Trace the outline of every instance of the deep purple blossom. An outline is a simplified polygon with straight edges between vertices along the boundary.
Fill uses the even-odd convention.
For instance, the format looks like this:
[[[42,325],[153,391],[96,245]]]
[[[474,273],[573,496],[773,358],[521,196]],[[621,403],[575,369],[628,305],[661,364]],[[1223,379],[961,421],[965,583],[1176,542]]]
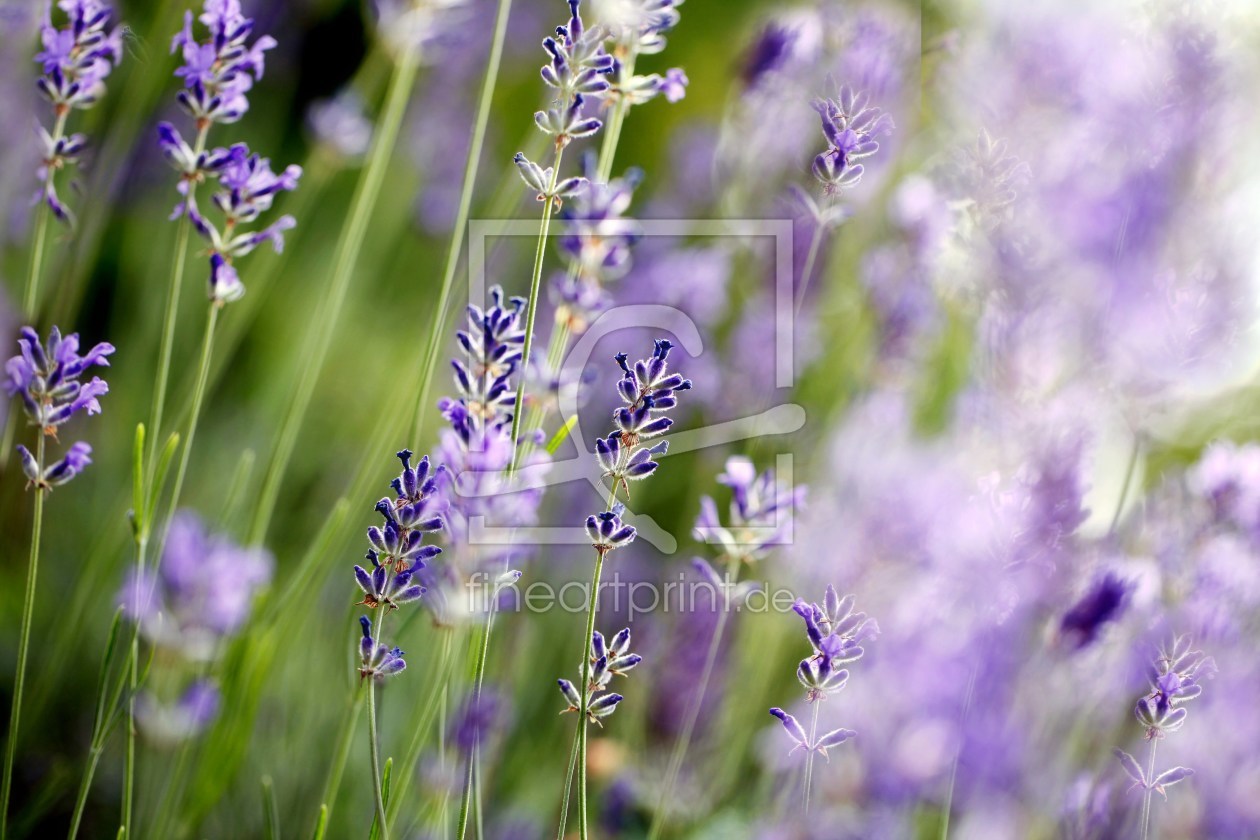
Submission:
[[[586,521],[586,530],[594,548],[602,554],[629,544],[636,538],[636,529],[622,522],[620,516],[625,507],[617,503],[612,510],[589,516]]]
[[[627,672],[641,663],[642,657],[629,651],[631,636],[629,628],[625,628],[608,640],[598,631],[594,632],[590,643],[589,658],[590,671],[585,700],[588,720],[602,726],[601,719],[612,714],[625,696],[607,690],[614,676],[625,676]],[[581,708],[583,699],[574,685],[567,680],[559,679],[558,685],[568,705],[564,712],[578,712]]]
[[[83,355],[79,355],[79,338],[76,333],[63,337],[55,325],[51,330],[46,344],[31,327],[22,327],[18,341],[20,352],[5,363],[5,389],[8,395],[19,397],[30,424],[37,426],[41,435],[56,438],[58,428],[80,411],[89,415],[101,413],[99,398],[108,392],[108,386],[104,380],[94,376],[87,384],[79,381],[91,366],[108,366],[107,356],[114,352],[114,346],[100,342]],[[40,464],[26,447],[18,445],[24,473],[33,485],[44,489],[69,482],[90,462],[91,446],[79,441],[72,445],[62,458],[50,464]]]
[[[258,594],[271,582],[274,564],[271,554],[263,549],[238,546],[226,536],[211,534],[197,514],[182,510],[173,518],[157,573],[147,569],[142,576],[132,572],[117,599],[131,621],[138,622],[142,634],[154,645],[179,652],[192,661],[207,661],[214,657],[222,640],[235,635],[246,625]]]
[[[451,425],[465,441],[472,441],[484,428],[510,426],[515,406],[515,387],[511,380],[521,366],[524,331],[523,321],[526,303],[524,298],[514,297],[506,301],[501,287],[495,286],[490,291],[492,305],[485,309],[472,304],[468,308],[468,329],[455,333],[466,358],[452,360],[454,379],[460,397],[457,402],[446,400],[440,406]]]
[[[390,648],[372,636],[372,623],[365,615],[359,618],[363,637],[358,645],[361,665],[359,669],[360,679],[373,678],[380,682],[386,677],[396,675],[405,670],[404,652],[396,647]]]
[[[1106,625],[1117,620],[1126,608],[1133,585],[1112,573],[1105,573],[1097,578],[1075,604],[1064,613],[1059,622],[1058,633],[1073,648],[1079,650],[1093,643]]]

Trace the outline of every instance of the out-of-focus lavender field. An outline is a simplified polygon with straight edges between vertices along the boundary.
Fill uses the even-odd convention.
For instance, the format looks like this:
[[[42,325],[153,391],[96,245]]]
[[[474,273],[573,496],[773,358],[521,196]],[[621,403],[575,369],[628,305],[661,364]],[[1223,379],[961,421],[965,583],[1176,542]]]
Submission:
[[[975,838],[1260,838],[1260,285],[1258,119],[1260,12],[1249,3],[689,0],[160,0],[0,0],[0,502],[0,690],[6,717],[0,837],[140,838]]]

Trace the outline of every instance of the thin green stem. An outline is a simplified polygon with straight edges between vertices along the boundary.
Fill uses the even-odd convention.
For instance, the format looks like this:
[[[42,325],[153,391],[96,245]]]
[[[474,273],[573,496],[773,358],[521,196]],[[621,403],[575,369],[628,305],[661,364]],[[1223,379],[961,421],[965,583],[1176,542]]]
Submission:
[[[35,599],[42,531],[42,523],[46,488],[36,484],[32,534],[18,648],[18,658],[8,732],[8,744],[0,793],[0,840],[7,837],[9,803],[20,728],[20,718]],[[36,460],[41,472],[44,468],[45,450],[45,435],[42,429],[38,432]]]
[[[476,759],[480,733],[475,733],[473,748],[469,753],[467,760],[468,765],[462,797],[457,834],[459,840],[464,840],[475,788],[479,785],[479,776]],[[474,689],[472,700],[474,706],[480,702],[489,647],[499,590],[496,588],[487,607],[487,615],[481,644],[475,668]]]
[[[572,781],[578,758],[578,752],[580,744],[580,735],[575,731],[565,778],[560,818],[557,835],[557,840],[564,840],[571,795]]]
[[[454,279],[460,259],[474,191],[479,163],[482,152],[502,55],[512,0],[498,0],[493,38],[487,66],[480,93],[477,115],[474,123],[463,175],[463,181],[455,222],[452,231],[437,305],[434,309],[423,365],[413,423],[412,441],[422,441],[425,408],[444,334],[442,329],[454,284]]]
[[[811,701],[812,710],[806,761],[803,790],[803,808],[805,815],[809,812],[812,789],[812,782],[815,751],[812,746],[816,743],[820,698],[816,698]]]
[[[399,779],[409,779],[413,776],[428,735],[440,706],[439,699],[446,689],[452,675],[454,658],[452,652],[454,631],[450,628],[441,628],[442,640],[437,669],[438,679],[431,681],[429,693],[422,706],[423,715],[419,724],[415,729],[399,775]],[[397,796],[390,799],[387,815],[391,825],[395,824],[403,802],[407,797]]]
[[[158,368],[148,431],[151,436],[148,458],[150,480],[162,437],[161,432],[169,379],[172,356],[177,324],[180,295],[183,284],[191,225],[187,211],[178,220],[171,273],[167,292],[162,333],[160,342]],[[207,123],[198,130],[194,152],[198,156],[205,148],[209,125]],[[195,201],[197,182],[191,179],[187,184],[186,206],[191,206]]]
[[[724,598],[706,655],[698,686],[688,706],[684,722],[673,748],[661,792],[648,835],[649,840],[657,840],[664,826],[667,807],[691,741],[725,631],[730,609],[729,599]],[[738,556],[733,555],[728,558],[727,575],[733,586],[735,576],[738,572],[740,560]]]
[[[76,802],[68,835],[68,840],[76,840],[90,791],[91,783],[103,752],[103,746],[93,745],[89,752],[88,764],[76,798]]]
[[[366,164],[357,183],[347,218],[338,240],[330,286],[307,330],[300,353],[301,373],[296,389],[291,396],[268,467],[249,535],[249,544],[259,544],[264,540],[280,493],[281,483],[325,361],[362,246],[370,219],[382,186],[416,77],[419,60],[417,49],[407,49],[397,60]]]
[[[1143,798],[1141,814],[1141,840],[1149,840],[1150,832],[1153,788],[1149,784],[1154,778],[1157,737],[1151,737],[1149,743],[1149,748],[1146,772],[1147,786],[1143,793]]]
[[[598,549],[592,579],[592,585],[589,599],[582,660],[582,681],[579,689],[580,705],[578,718],[579,736],[579,801],[578,806],[580,839],[585,840],[589,835],[587,808],[588,785],[587,772],[588,725],[587,718],[590,694],[589,690],[591,663],[587,650],[594,633],[597,608],[599,586],[606,552]]]
[[[41,201],[35,211],[35,224],[29,263],[29,268],[22,306],[23,318],[29,323],[33,323],[35,319],[39,283],[41,278],[50,212],[46,204]]]
[[[802,271],[800,283],[795,300],[795,313],[799,316],[813,275],[815,264],[821,245],[824,233],[828,226],[822,219],[817,219],[811,239],[810,245]],[[826,207],[830,207],[831,199],[827,199]]]
[[[532,350],[537,303],[545,254],[545,248],[555,201],[550,197],[555,191],[565,146],[558,144],[555,152],[551,176],[542,214],[528,299],[524,343],[522,355],[523,364],[527,364]],[[526,377],[521,375],[518,383],[514,407],[511,437],[514,444],[513,453],[508,472],[514,474],[518,466],[520,447],[516,443],[519,438]]]
[[[330,819],[336,800],[337,793],[353,744],[364,696],[363,687],[361,683],[355,690],[352,702],[347,709],[334,754],[334,759],[325,782],[321,800],[327,809],[325,820]]]
[[[209,305],[199,364],[196,377],[188,424],[187,436],[182,449],[167,511],[157,543],[157,556],[160,558],[173,515],[179,505],[204,400],[213,353],[215,331],[219,312],[222,307],[220,303],[212,301]]]
[[[382,840],[388,840],[388,834],[381,778],[381,767],[375,696],[375,677],[368,676],[367,699],[370,747],[377,823],[379,827],[379,835]]]
[[[953,799],[955,794],[958,767],[961,759],[962,746],[960,742],[957,749],[952,763],[946,797],[943,807],[942,823],[940,840],[947,840],[949,833]],[[962,731],[968,717],[978,670],[973,666],[969,678],[959,728]]]

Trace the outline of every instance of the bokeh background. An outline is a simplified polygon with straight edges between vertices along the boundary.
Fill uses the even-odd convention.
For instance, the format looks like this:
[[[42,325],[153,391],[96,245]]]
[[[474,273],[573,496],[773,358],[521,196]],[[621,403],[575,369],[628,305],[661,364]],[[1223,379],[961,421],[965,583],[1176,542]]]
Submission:
[[[1260,663],[1260,470],[1255,322],[1257,167],[1252,145],[1260,17],[1245,3],[1110,2],[1063,9],[1057,4],[690,1],[664,52],[640,63],[643,70],[686,69],[687,98],[635,107],[622,134],[613,171],[644,170],[630,215],[646,219],[794,218],[798,276],[814,232],[788,187],[816,192],[809,163],[826,146],[810,101],[829,92],[827,76],[866,91],[897,123],[845,204],[851,217],[826,239],[797,329],[795,387],[773,387],[773,254],[767,241],[683,236],[644,239],[613,293],[617,303],[665,302],[690,314],[705,335],[705,353],[676,361],[696,383],[678,422],[696,428],[794,401],[808,417],[800,432],[672,456],[632,501],[680,541],[673,555],[637,542],[613,563],[622,580],[671,581],[712,550],[690,534],[704,495],[730,498],[716,480],[728,455],[795,456],[792,481],[810,488],[791,541],[744,573],[817,601],[828,582],[854,594],[883,630],[822,718],[860,733],[818,767],[812,816],[798,812],[800,758],[766,708],[805,709],[794,667],[810,648],[794,613],[733,616],[672,803],[669,837],[1134,837],[1137,802],[1110,749],[1143,749],[1133,710],[1153,643],[1189,632],[1220,669],[1161,758],[1198,771],[1155,806],[1160,837],[1260,837]],[[255,614],[279,616],[264,635],[245,625],[208,668],[223,695],[217,718],[191,738],[142,738],[139,819],[176,837],[264,837],[263,778],[271,779],[283,836],[310,836],[355,684],[352,567],[403,446],[430,453],[443,420],[431,405],[424,440],[407,440],[395,397],[426,343],[492,26],[494,3],[468,0],[431,41],[352,282],[264,544],[274,557],[273,584],[256,598]],[[76,230],[53,229],[40,322],[116,344],[102,416],[74,431],[93,441],[95,464],[50,500],[12,826],[17,837],[64,831],[87,756],[97,668],[129,563],[130,454],[135,424],[147,417],[173,241],[174,175],[156,149],[156,122],[179,121],[169,44],[186,4],[125,2],[126,54],[102,103],[78,119],[93,145],[68,200],[81,216]],[[245,11],[278,40],[243,121],[215,133],[305,169],[300,189],[277,202],[299,220],[282,255],[260,250],[239,264],[249,294],[226,310],[184,501],[216,531],[242,543],[302,358],[301,339],[328,285],[332,251],[360,171],[351,130],[320,134],[311,107],[348,89],[361,98],[368,131],[391,71],[368,3],[246,2]],[[502,615],[490,658],[485,836],[540,837],[553,834],[572,729],[553,680],[573,673],[582,617],[559,611]],[[658,786],[717,618],[707,610],[636,617],[637,669],[621,710],[592,741],[593,807],[600,837],[643,837],[660,797]],[[392,626],[410,667],[381,693],[385,754],[405,751],[449,632],[460,664],[414,778],[403,780],[405,836],[447,836],[463,775],[457,733],[473,632],[440,628],[420,609]],[[38,157],[30,125],[45,113],[34,88],[39,3],[0,5],[0,216],[4,347],[14,348]],[[566,17],[560,0],[516,0],[472,211],[474,219],[537,219],[538,208],[510,159],[541,145],[532,114],[544,102],[539,41]],[[10,692],[32,500],[12,462],[0,478],[0,691]],[[615,399],[613,352],[647,355],[651,333],[630,330],[605,340],[581,379],[584,429],[598,430]],[[170,406],[187,412],[200,336],[204,260],[192,258],[182,302]],[[358,836],[372,820],[365,727],[359,726],[327,836]],[[122,769],[120,732],[103,755],[86,811],[85,836],[114,836]],[[590,550],[543,544],[521,566],[528,582],[586,579]],[[533,242],[523,238],[495,242],[487,277],[513,294],[527,293]],[[601,504],[588,485],[549,488],[541,520],[575,525]],[[1123,581],[1124,602],[1082,632],[1066,616],[1107,574]],[[173,700],[193,671],[159,651],[148,683],[156,702]],[[461,315],[452,311],[443,348],[452,356]],[[622,618],[606,603],[599,624],[611,632]],[[441,363],[434,395],[452,391]],[[372,448],[391,423],[398,439]]]

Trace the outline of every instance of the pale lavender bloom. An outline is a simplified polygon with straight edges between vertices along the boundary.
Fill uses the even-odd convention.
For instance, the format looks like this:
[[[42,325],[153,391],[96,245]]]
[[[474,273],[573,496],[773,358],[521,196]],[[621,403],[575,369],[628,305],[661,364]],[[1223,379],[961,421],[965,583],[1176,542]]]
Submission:
[[[42,49],[34,58],[42,64],[44,75],[36,83],[40,93],[52,104],[56,123],[51,133],[41,123],[38,127],[42,157],[36,174],[43,185],[36,199],[44,202],[59,220],[70,223],[74,216],[58,195],[54,181],[56,172],[76,164],[88,141],[83,134],[65,134],[65,120],[72,109],[92,108],[105,92],[105,79],[122,57],[122,27],[109,28],[113,8],[99,0],[60,0],[57,5],[68,16],[64,29],[55,28],[51,18],[51,2],[47,6],[41,28]]]
[[[196,513],[182,510],[173,518],[158,571],[146,570],[143,575],[132,573],[116,599],[130,619],[138,623],[141,632],[152,644],[178,652],[192,661],[209,661],[216,655],[222,641],[236,634],[245,626],[253,609],[255,597],[271,582],[274,564],[271,554],[263,549],[239,547],[226,536],[211,534]]]
[[[726,462],[724,472],[718,476],[717,481],[731,488],[732,495],[726,523],[722,521],[716,502],[709,496],[701,496],[699,515],[695,521],[694,533],[698,539],[717,544],[728,557],[736,557],[749,562],[763,558],[770,549],[790,541],[794,516],[804,505],[807,489],[803,486],[789,487],[777,480],[773,469],[768,469],[758,474],[751,460],[742,456],[731,456]]]
[[[373,124],[366,118],[363,100],[352,88],[347,88],[333,97],[316,101],[309,106],[307,114],[307,124],[317,141],[323,146],[348,161],[357,161],[367,154],[373,135]]]
[[[229,124],[240,119],[250,106],[246,95],[254,83],[263,77],[266,51],[275,47],[277,42],[269,35],[260,36],[250,43],[255,21],[243,16],[239,0],[206,0],[203,13],[197,18],[207,29],[207,39],[203,44],[195,39],[192,11],[185,12],[183,29],[172,38],[171,53],[181,52],[183,62],[174,74],[184,80],[185,88],[177,96],[178,103],[196,122],[200,131],[212,123]]]
[[[1216,521],[1232,526],[1253,538],[1260,540],[1260,446],[1253,444],[1239,446],[1227,441],[1212,444],[1205,449],[1199,461],[1188,473],[1187,480],[1192,491],[1207,502]]]
[[[216,685],[208,680],[199,679],[190,684],[174,703],[164,703],[151,692],[142,692],[137,699],[136,720],[142,734],[161,746],[172,746],[196,737],[205,731],[217,718],[221,704],[221,695]]]

